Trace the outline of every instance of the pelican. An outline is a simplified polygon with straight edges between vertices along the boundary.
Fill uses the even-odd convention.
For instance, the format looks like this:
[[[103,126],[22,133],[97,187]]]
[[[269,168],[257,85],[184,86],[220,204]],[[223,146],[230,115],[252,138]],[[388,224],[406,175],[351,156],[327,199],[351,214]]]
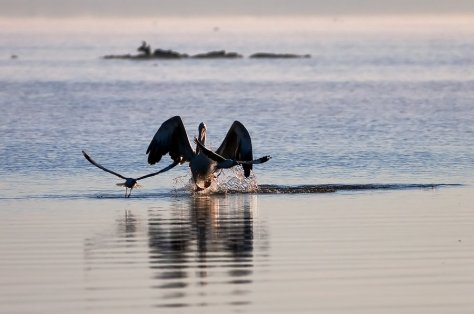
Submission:
[[[119,183],[116,185],[125,187],[125,198],[130,197],[133,188],[137,188],[141,185],[138,185],[137,181],[150,177],[157,175],[165,171],[170,170],[167,168],[165,168],[157,172],[152,173],[136,178],[132,178],[126,177],[118,173],[108,169],[101,165],[95,161],[83,150],[82,152],[84,156],[90,163],[103,170],[116,176],[125,180],[125,182],[123,183]],[[128,191],[129,188],[129,193]]]
[[[143,52],[144,55],[149,56],[151,55],[151,49],[150,45],[148,45],[146,41],[142,41],[142,45],[137,48],[137,51],[142,52]]]
[[[152,165],[159,162],[164,155],[169,154],[174,163],[159,172],[160,173],[171,169],[177,165],[189,162],[189,164],[196,191],[200,191],[208,188],[217,177],[216,172],[221,169],[230,168],[237,165],[242,165],[245,177],[249,177],[253,164],[258,164],[263,163],[271,159],[270,155],[253,160],[251,139],[249,133],[242,123],[238,121],[234,121],[223,141],[219,148],[214,152],[205,147],[207,129],[205,123],[200,123],[198,129],[198,136],[195,140],[196,146],[195,151],[191,146],[182,120],[178,115],[167,120],[161,125],[151,141],[146,152],[148,155],[148,163]]]

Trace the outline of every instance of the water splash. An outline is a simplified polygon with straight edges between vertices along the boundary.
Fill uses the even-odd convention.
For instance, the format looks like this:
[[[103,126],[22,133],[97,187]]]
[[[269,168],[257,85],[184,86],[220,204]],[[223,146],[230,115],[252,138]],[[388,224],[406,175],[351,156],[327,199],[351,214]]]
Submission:
[[[218,180],[216,180],[217,186],[216,193],[254,193],[258,192],[259,186],[258,188],[257,179],[255,174],[253,171],[248,178],[243,175],[243,170],[241,166],[237,166],[239,167],[234,167],[229,170],[222,170],[218,177]]]
[[[185,194],[186,194],[193,191],[194,185],[192,178],[190,174],[186,174],[186,175],[179,176],[174,178],[173,181],[172,193],[176,195]]]
[[[199,191],[195,191],[195,185],[190,174],[177,177],[173,179],[173,191],[175,194],[188,193],[200,195],[238,193],[257,193],[259,190],[256,175],[252,172],[249,177],[244,177],[242,166],[237,166],[230,169],[221,169],[217,174],[216,180],[213,180],[210,186],[206,189]]]

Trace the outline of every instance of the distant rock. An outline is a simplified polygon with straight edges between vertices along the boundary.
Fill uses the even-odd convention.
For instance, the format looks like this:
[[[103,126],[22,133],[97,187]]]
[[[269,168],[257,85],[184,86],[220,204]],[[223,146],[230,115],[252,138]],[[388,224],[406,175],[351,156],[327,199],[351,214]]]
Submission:
[[[226,58],[230,59],[241,58],[243,56],[235,52],[226,52],[225,50],[221,50],[219,51],[213,51],[205,53],[194,55],[193,54],[192,58],[201,59],[217,59]]]
[[[121,59],[140,60],[163,59],[181,59],[190,57],[186,54],[182,54],[178,52],[171,50],[156,49],[152,54],[144,54],[146,53],[134,55],[129,54],[115,55],[107,55],[102,58],[106,59]]]
[[[311,55],[309,54],[299,55],[300,54],[282,53],[274,53],[262,52],[258,52],[260,53],[256,53],[249,56],[249,58],[281,58],[285,59],[296,58],[311,58]]]
[[[137,59],[139,55],[121,54],[123,55],[106,55],[101,58],[105,59]]]
[[[148,45],[146,41],[142,41],[141,45],[136,49],[141,53],[136,55],[127,54],[117,55],[107,55],[102,58],[107,59],[125,59],[138,60],[161,59],[177,59],[188,58],[188,54],[182,54],[173,50],[155,49],[152,54],[150,45]]]
[[[162,59],[175,59],[188,58],[188,55],[186,54],[182,54],[178,52],[171,50],[155,49],[153,53],[152,57]]]
[[[190,56],[187,54],[183,54],[172,50],[156,49],[152,52],[150,45],[148,45],[146,41],[142,41],[141,45],[137,49],[140,53],[135,55],[131,54],[107,55],[102,58],[107,59],[120,59],[139,60],[162,59],[185,59],[189,58],[196,59],[234,59],[243,58],[243,56],[236,52],[226,52],[225,50],[211,51]],[[259,52],[249,56],[249,58],[261,59],[262,58],[280,58],[284,59],[301,58],[311,58],[311,55],[307,54],[302,55],[289,53],[281,53]]]

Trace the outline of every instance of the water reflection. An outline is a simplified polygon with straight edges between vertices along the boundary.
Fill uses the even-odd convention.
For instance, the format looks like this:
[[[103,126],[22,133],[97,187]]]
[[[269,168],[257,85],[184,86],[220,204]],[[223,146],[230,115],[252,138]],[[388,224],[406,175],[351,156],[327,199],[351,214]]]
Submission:
[[[174,291],[167,294],[168,299],[174,299],[178,302],[160,304],[160,306],[180,306],[191,305],[195,298],[195,305],[205,306],[214,303],[224,302],[236,305],[244,305],[250,302],[245,296],[251,291],[249,285],[253,281],[252,276],[254,264],[254,220],[253,216],[256,209],[256,196],[248,195],[226,197],[222,196],[198,196],[190,198],[184,203],[178,200],[172,204],[168,211],[149,211],[148,234],[150,253],[150,267],[154,272],[153,276],[158,281],[154,288],[161,289],[169,289]]]
[[[121,301],[138,294],[146,299],[145,304],[151,307],[203,307],[221,305],[240,307],[250,304],[255,281],[255,268],[264,266],[268,249],[266,232],[263,224],[257,217],[257,195],[215,195],[211,196],[195,196],[157,201],[157,205],[147,210],[140,208],[134,208],[123,211],[103,211],[102,222],[109,224],[109,229],[100,223],[101,229],[84,240],[84,257],[86,293],[96,300],[98,306],[103,302],[107,302],[109,294],[123,292]]]

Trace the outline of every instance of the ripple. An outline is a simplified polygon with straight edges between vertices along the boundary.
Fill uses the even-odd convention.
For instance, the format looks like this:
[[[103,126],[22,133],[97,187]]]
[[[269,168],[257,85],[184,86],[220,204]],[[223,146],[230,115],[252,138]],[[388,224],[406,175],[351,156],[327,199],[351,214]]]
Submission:
[[[294,186],[278,185],[259,185],[257,193],[266,194],[288,194],[311,193],[330,193],[340,191],[360,191],[383,190],[397,190],[420,189],[433,189],[442,187],[457,186],[461,186],[461,184],[323,184],[319,185],[298,185]]]
[[[417,183],[395,184],[388,183],[376,184],[315,184],[293,185],[285,185],[267,184],[257,185],[252,182],[252,188],[248,188],[248,183],[244,183],[233,187],[228,186],[197,192],[187,189],[179,189],[163,190],[156,192],[136,192],[130,198],[137,199],[176,198],[192,196],[194,198],[198,198],[203,196],[233,194],[307,194],[330,193],[349,191],[366,191],[391,190],[434,189],[448,187],[461,187],[465,184],[439,183],[421,184]],[[84,194],[85,193],[72,194],[55,194],[25,195],[13,197],[0,197],[0,200],[31,200],[29,199],[64,200],[97,199],[111,200],[109,199],[125,199],[122,193],[113,194],[112,192],[102,193]]]

